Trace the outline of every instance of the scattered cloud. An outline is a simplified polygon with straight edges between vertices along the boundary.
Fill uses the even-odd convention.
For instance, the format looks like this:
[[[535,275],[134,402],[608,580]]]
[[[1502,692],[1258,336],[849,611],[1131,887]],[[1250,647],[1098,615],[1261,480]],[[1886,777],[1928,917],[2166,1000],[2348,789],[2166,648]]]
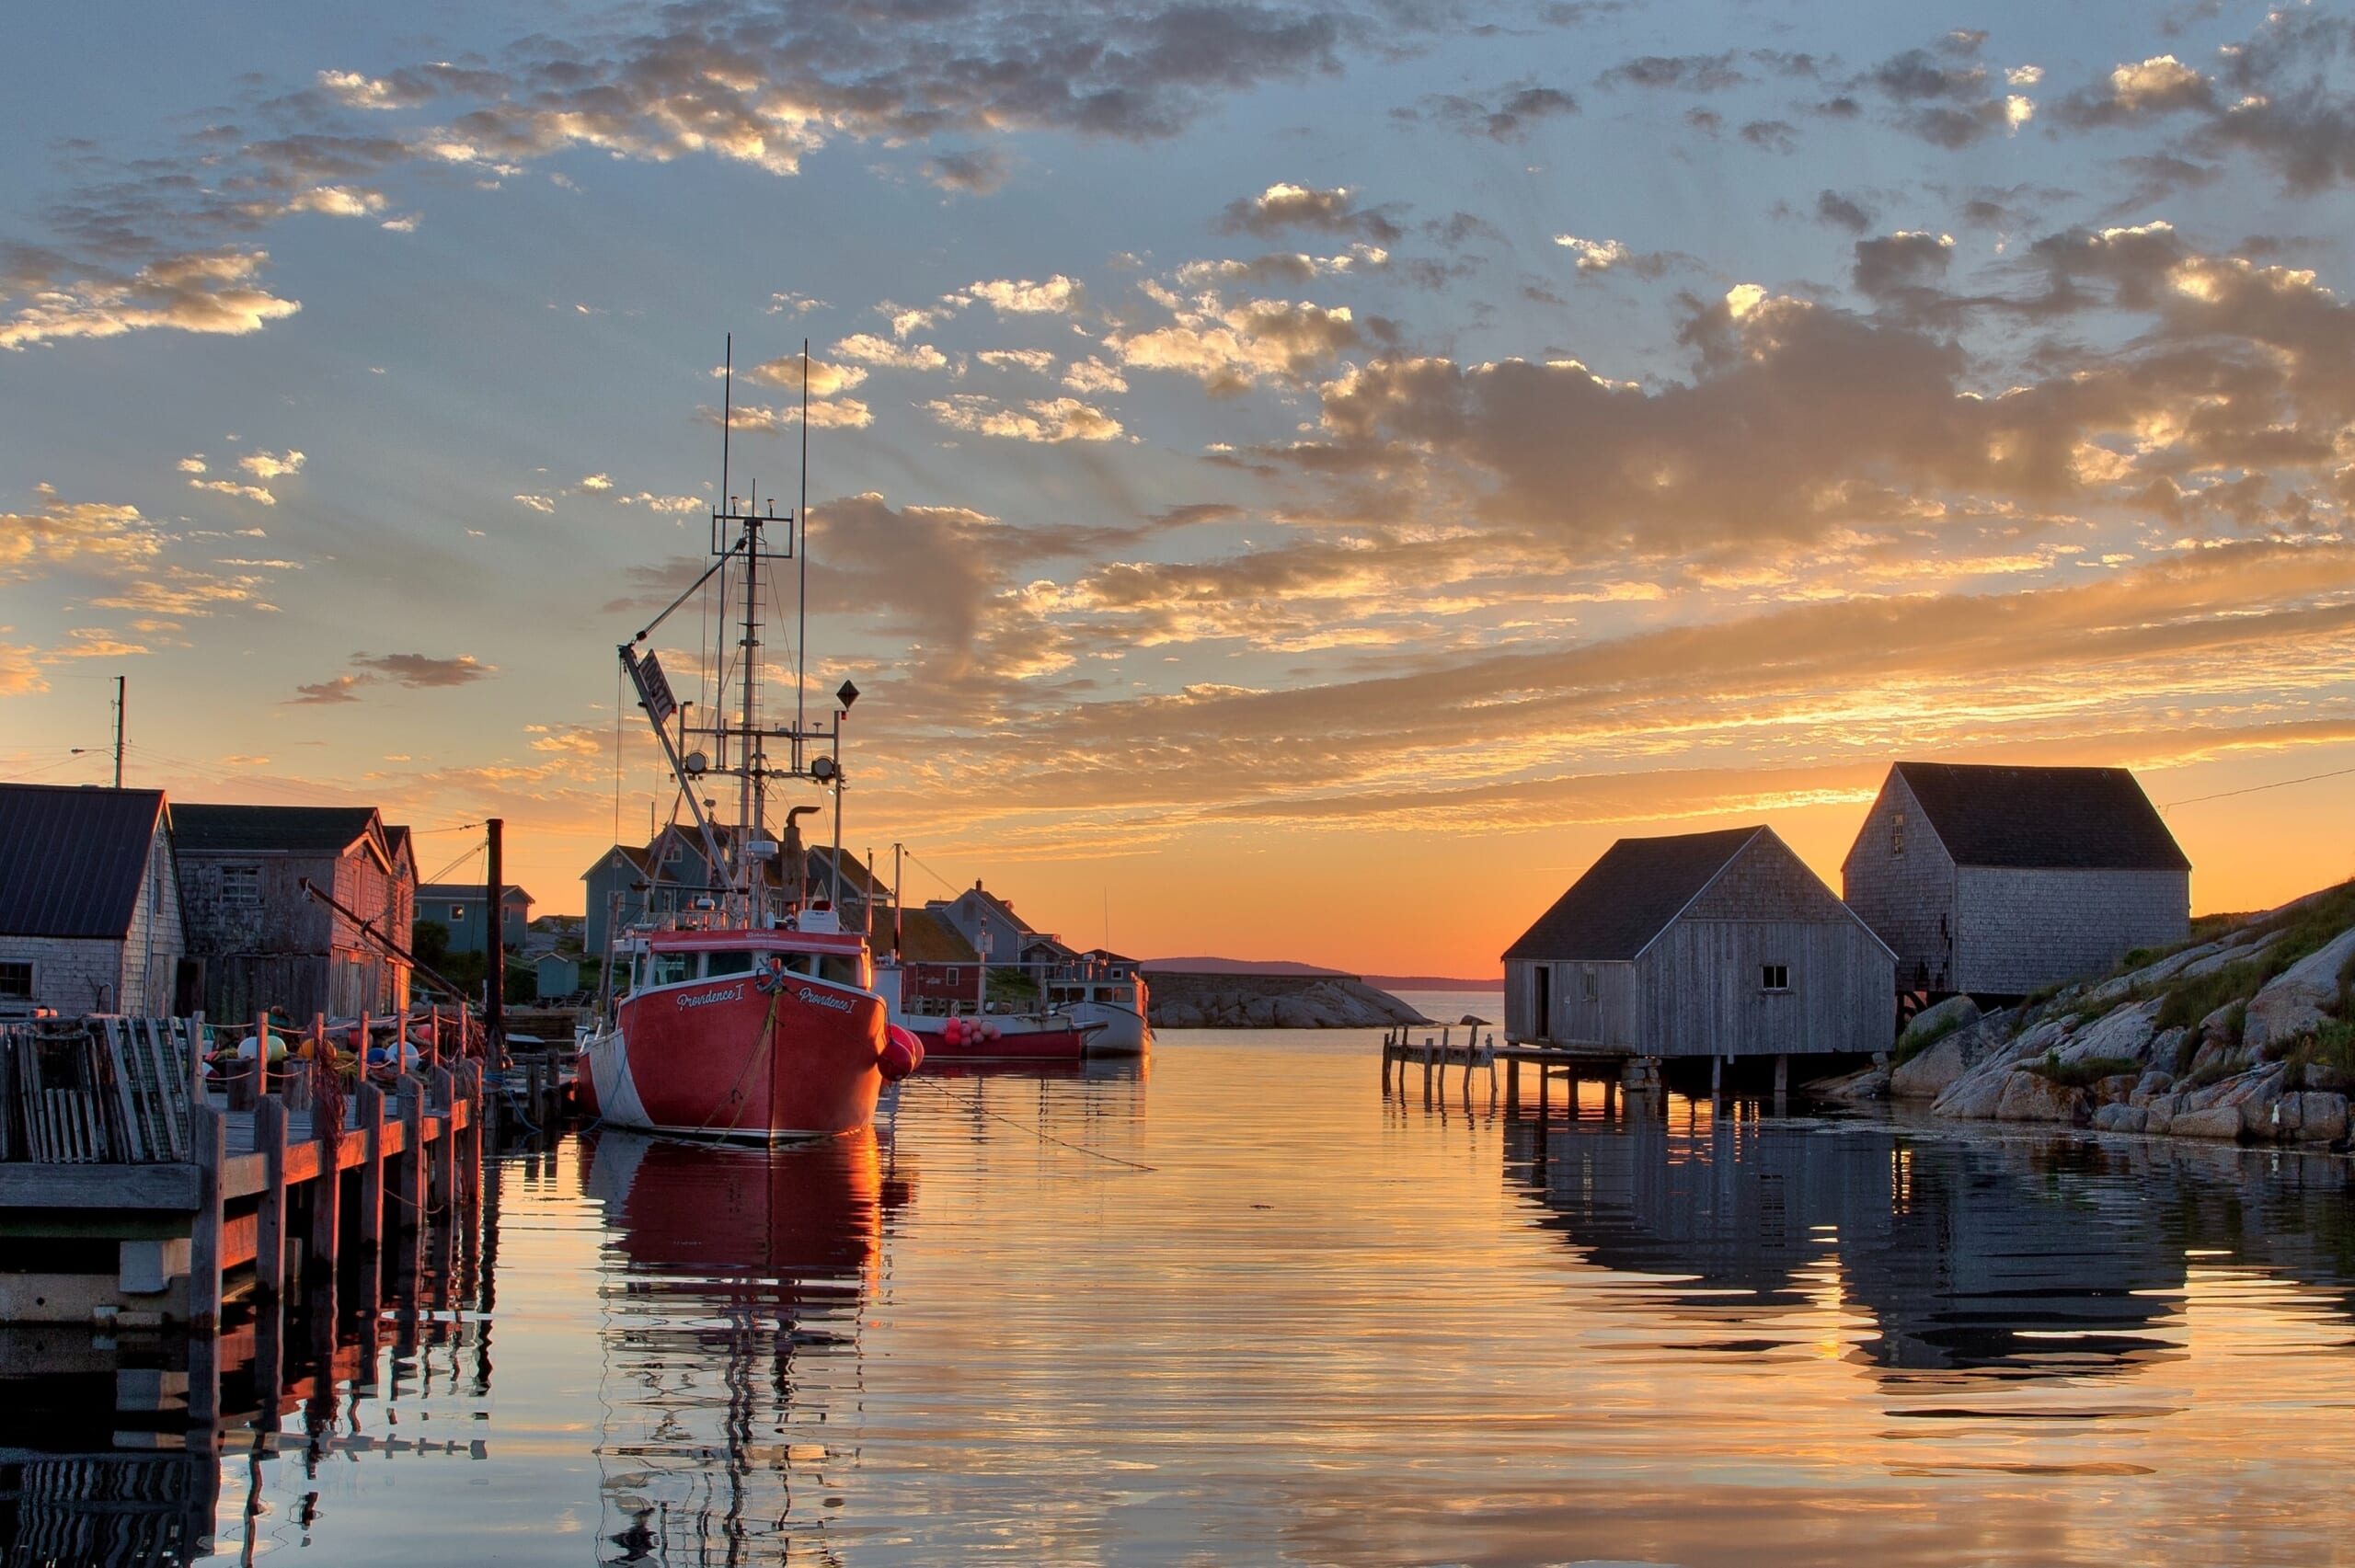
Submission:
[[[258,251],[213,250],[175,255],[147,264],[127,278],[87,276],[50,284],[32,292],[29,303],[0,325],[0,349],[20,350],[35,344],[75,338],[105,338],[153,328],[241,337],[298,312],[301,303],[271,294],[257,281],[268,254]]]
[[[1055,444],[1074,441],[1094,442],[1115,440],[1124,433],[1120,421],[1098,409],[1072,397],[1028,401],[1019,406],[1002,405],[980,395],[958,395],[924,405],[938,421],[953,429],[1045,444]]]
[[[1404,231],[1387,210],[1361,208],[1349,188],[1318,189],[1278,181],[1256,196],[1237,200],[1223,210],[1216,227],[1225,233],[1247,233],[1266,238],[1292,228],[1358,236],[1383,246],[1392,246],[1404,237]]]

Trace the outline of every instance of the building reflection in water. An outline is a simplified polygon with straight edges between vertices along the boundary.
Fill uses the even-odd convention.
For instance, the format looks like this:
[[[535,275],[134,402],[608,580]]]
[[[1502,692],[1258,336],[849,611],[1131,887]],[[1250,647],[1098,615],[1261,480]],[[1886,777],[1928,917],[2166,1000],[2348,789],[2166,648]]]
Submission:
[[[779,1559],[800,1547],[824,1551],[826,1507],[849,1466],[857,1410],[859,1313],[879,1281],[885,1217],[909,1201],[913,1178],[872,1130],[808,1145],[773,1149],[716,1147],[603,1130],[582,1143],[583,1192],[604,1207],[612,1261],[603,1275],[605,1362],[599,1452],[607,1562],[617,1564]]]
[[[1636,1096],[1616,1117],[1510,1121],[1504,1148],[1508,1180],[1591,1263],[1641,1277],[1646,1309],[1675,1311],[1722,1350],[1775,1349],[1777,1322],[1831,1295],[1873,1322],[1848,1354],[1891,1382],[1921,1385],[2121,1373],[2180,1352],[2188,1267],[2203,1254],[2272,1269],[2337,1290],[2349,1315],[2349,1183],[2343,1161],[2043,1133],[2002,1137],[1877,1120],[1744,1119],[1745,1105],[1713,1118],[1707,1104]]]

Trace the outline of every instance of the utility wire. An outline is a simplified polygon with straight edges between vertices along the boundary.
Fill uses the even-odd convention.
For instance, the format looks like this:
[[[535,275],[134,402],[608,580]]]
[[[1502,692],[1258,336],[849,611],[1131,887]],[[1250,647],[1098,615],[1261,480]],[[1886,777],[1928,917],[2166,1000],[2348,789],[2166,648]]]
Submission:
[[[2178,807],[2232,797],[2303,784],[2355,774],[2355,766],[2292,779],[2283,780],[2169,803],[2160,808],[2164,812]]]

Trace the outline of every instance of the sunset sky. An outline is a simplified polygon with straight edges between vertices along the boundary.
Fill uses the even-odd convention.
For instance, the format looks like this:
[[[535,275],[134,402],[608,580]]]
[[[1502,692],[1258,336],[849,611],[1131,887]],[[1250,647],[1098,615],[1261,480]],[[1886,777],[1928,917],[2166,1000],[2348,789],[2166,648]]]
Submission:
[[[513,874],[550,912],[581,908],[580,870],[672,804],[638,713],[624,712],[617,802],[615,647],[703,567],[718,472],[721,343],[736,334],[734,485],[791,502],[798,479],[798,345],[811,343],[810,687],[856,680],[845,839],[854,850],[911,844],[910,900],[980,877],[1074,942],[1476,976],[1614,837],[1769,820],[1829,878],[1894,758],[2132,765],[2195,862],[2195,909],[2249,909],[2355,874],[2355,774],[2231,795],[2355,766],[2355,10],[2240,5],[1447,4],[1444,0],[1023,7],[956,0],[639,6],[427,3],[386,11],[99,0],[14,29],[0,200],[0,775],[103,782],[114,677],[130,678],[128,779],[184,799],[374,803],[423,830],[422,871],[479,876],[460,825],[504,814]],[[655,638],[691,698],[702,622],[691,610]]]

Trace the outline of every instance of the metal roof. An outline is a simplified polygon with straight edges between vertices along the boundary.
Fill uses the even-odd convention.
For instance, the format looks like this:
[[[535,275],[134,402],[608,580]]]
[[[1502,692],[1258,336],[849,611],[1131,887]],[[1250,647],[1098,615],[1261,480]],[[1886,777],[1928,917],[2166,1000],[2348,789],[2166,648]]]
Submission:
[[[1971,765],[1900,761],[1895,765],[1939,840],[1958,865],[2008,868],[2189,870],[2190,864],[2129,769]]]
[[[158,821],[170,821],[161,791],[0,784],[0,936],[122,940],[129,931]]]
[[[1753,827],[1692,834],[1617,841],[1503,956],[1504,959],[1632,961],[1746,845],[1767,829]]]

